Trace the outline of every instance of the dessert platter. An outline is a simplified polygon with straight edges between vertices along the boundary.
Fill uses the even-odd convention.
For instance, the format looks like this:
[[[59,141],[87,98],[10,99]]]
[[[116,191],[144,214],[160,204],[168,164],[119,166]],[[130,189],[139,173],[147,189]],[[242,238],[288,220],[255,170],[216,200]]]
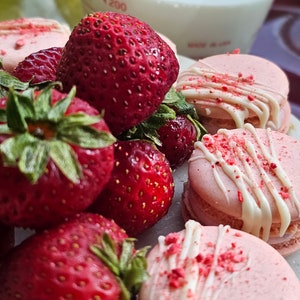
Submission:
[[[140,249],[146,246],[150,246],[151,250],[158,248],[156,246],[159,239],[159,243],[163,240],[163,236],[168,236],[169,234],[181,232],[185,229],[188,231],[188,227],[193,231],[202,232],[202,225],[193,223],[194,221],[185,222],[184,219],[182,207],[182,203],[184,188],[184,184],[189,180],[188,175],[188,162],[186,162],[179,167],[174,168],[173,172],[173,176],[175,185],[174,196],[170,207],[167,214],[163,217],[153,226],[147,229],[137,236],[135,248]],[[292,113],[290,121],[289,126],[285,126],[285,129],[288,128],[287,133],[290,136],[300,141],[300,114],[297,113],[300,111],[297,101],[297,98],[295,98],[295,93],[293,92],[294,80],[294,76],[292,79],[290,72],[288,72],[286,66],[282,66],[285,71],[287,71],[287,74],[291,82],[292,96],[289,100],[291,101],[291,105]],[[287,265],[284,259],[285,259],[294,271],[297,277],[300,279],[300,249],[292,254],[288,255],[284,257],[280,256],[280,259]],[[15,233],[15,244],[18,245],[28,237],[32,235],[35,231],[18,228],[16,228]],[[177,54],[180,69],[179,74],[187,69],[196,62],[194,60]],[[259,53],[259,47],[257,43],[254,47],[253,53],[259,56],[268,58],[267,56]],[[232,230],[227,228],[225,224],[223,229],[221,224],[218,229],[224,233]],[[147,298],[148,292],[147,287],[144,292],[146,299],[156,299],[156,296],[152,296],[149,298]],[[233,229],[232,234],[236,237],[234,238],[238,237],[240,233],[235,232],[235,229]],[[296,280],[294,281],[296,288],[298,288],[298,284],[297,280],[294,274],[293,275]],[[249,265],[245,265],[241,264],[242,269],[249,267]],[[155,280],[159,280],[159,273],[156,273]],[[171,243],[174,242],[175,235],[171,237]],[[280,96],[285,93],[278,92],[274,92],[280,95]],[[256,269],[264,268],[263,264]],[[267,265],[268,261],[266,260],[262,262]],[[250,253],[252,250],[247,249],[247,244],[245,247]],[[235,242],[230,244],[234,248],[233,243],[235,246]],[[157,261],[156,257],[154,255],[154,261]],[[254,255],[261,256],[261,253]],[[269,26],[268,21],[265,26]],[[153,285],[149,288],[153,290]],[[215,235],[215,228],[214,229],[213,235]],[[257,242],[253,240],[254,245]],[[212,242],[208,241],[207,245]],[[174,244],[178,243],[178,239]],[[264,253],[268,253],[267,249]],[[244,257],[243,259],[239,262],[243,262]],[[286,286],[286,283],[281,285]],[[258,80],[259,84],[262,82]],[[217,249],[219,247],[213,246]],[[299,59],[300,55],[296,58]],[[222,97],[220,101],[223,101]],[[274,168],[277,168],[276,164]],[[155,191],[157,195],[157,190],[155,190]],[[272,260],[270,257],[270,263]],[[179,282],[175,282],[176,285]],[[176,251],[179,250],[174,248]],[[177,65],[177,60],[175,59]],[[251,101],[248,97],[247,99]],[[216,246],[218,243],[216,241]],[[115,130],[118,132],[118,129]],[[256,246],[259,248],[259,245]],[[175,253],[171,253],[172,255]],[[300,17],[300,11],[299,14]]]
[[[184,221],[181,214],[181,202],[183,189],[183,185],[187,180],[187,162],[184,165],[174,170],[173,172],[175,184],[175,191],[172,204],[167,215],[151,228],[138,237],[137,246],[139,248],[145,246],[154,246],[157,242],[158,237],[162,235],[166,235],[171,232],[176,232],[182,230],[184,227]],[[288,259],[287,260],[300,279],[300,251],[299,251],[285,258]],[[290,128],[288,134],[300,140],[300,121],[296,116],[292,115]],[[195,60],[179,55],[180,71],[185,70],[195,62]],[[18,244],[27,237],[33,233],[30,230],[16,229],[16,243]]]

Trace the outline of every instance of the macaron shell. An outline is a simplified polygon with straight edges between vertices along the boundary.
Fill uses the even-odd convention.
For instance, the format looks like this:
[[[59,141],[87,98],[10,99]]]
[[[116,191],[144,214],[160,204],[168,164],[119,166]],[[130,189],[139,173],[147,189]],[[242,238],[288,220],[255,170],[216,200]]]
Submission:
[[[61,24],[55,20],[40,18],[22,18],[13,20],[5,21],[0,22],[0,57],[2,60],[3,67],[7,72],[12,72],[19,62],[23,61],[25,57],[40,50],[52,47],[64,47],[64,46],[68,40],[70,33],[69,26]]]
[[[182,197],[183,207],[183,215],[185,219],[191,218],[207,225],[228,224],[234,228],[241,229],[263,239],[277,249],[282,248],[282,253],[289,254],[300,248],[299,232],[300,224],[300,141],[285,134],[267,129],[254,128],[251,124],[246,124],[245,128],[232,130],[220,129],[216,135],[205,135],[201,142],[195,143],[195,149],[189,161],[188,168],[188,181],[185,185]]]
[[[253,299],[257,300],[280,299],[298,300],[300,296],[300,283],[294,272],[282,256],[268,244],[257,238],[244,232],[232,229],[228,226],[201,226],[198,222],[190,221],[185,224],[185,230],[177,233],[170,234],[166,237],[160,237],[158,243],[151,251],[147,258],[150,277],[142,287],[139,300],[165,299],[174,299],[178,300],[185,299],[197,300],[204,299]]]
[[[233,129],[237,128],[236,124],[229,114],[223,111],[217,120],[216,117],[204,116],[199,111],[197,112],[200,116],[201,123],[205,125],[207,132],[211,134],[215,134],[220,128]],[[290,126],[291,114],[291,110],[290,103],[286,102],[284,106],[281,109],[279,113],[280,126],[278,129],[279,132],[286,133],[289,131]],[[244,120],[245,123],[251,123],[255,127],[260,128],[260,121],[255,115]]]
[[[214,120],[216,128],[236,128],[242,127],[244,123],[251,122],[252,124],[259,123],[256,127],[272,127],[277,130],[285,132],[290,112],[286,107],[289,90],[289,83],[286,74],[274,63],[263,58],[247,54],[222,54],[208,57],[198,61],[180,75],[178,79],[176,87],[185,96],[187,101],[195,105],[195,107],[200,117],[204,117],[203,122],[206,127],[208,122],[208,133],[215,133],[216,131],[212,125]],[[226,119],[231,123],[234,119],[235,127],[230,124],[226,127]],[[221,127],[218,123],[219,119],[223,123]],[[269,119],[267,124],[265,118]]]
[[[204,225],[217,226],[220,224],[225,224],[229,225],[233,228],[241,230],[243,227],[243,222],[241,219],[235,218],[231,215],[225,214],[219,210],[211,206],[197,195],[188,182],[184,186],[184,190],[182,196],[182,203],[181,210],[182,216],[185,222],[191,219],[199,222]],[[287,256],[300,250],[300,221],[293,221],[283,237],[278,237],[278,232],[280,228],[280,224],[272,224],[270,235],[271,237],[267,242],[283,256]]]

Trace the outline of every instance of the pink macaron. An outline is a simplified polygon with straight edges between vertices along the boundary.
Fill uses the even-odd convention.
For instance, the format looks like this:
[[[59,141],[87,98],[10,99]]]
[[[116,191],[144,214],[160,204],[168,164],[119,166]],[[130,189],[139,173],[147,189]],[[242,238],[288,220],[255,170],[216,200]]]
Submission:
[[[272,300],[281,299],[297,300],[300,296],[300,283],[296,275],[284,258],[272,247],[253,235],[234,229],[227,225],[213,226],[202,226],[198,222],[191,220],[186,222],[184,230],[159,237],[158,243],[150,252],[147,259],[149,278],[142,286],[139,296],[139,300],[191,300],[214,299],[218,300],[239,299]]]
[[[229,129],[242,128],[245,123],[250,123],[259,128],[269,128],[286,133],[289,129],[291,112],[288,100],[289,86],[288,78],[282,69],[269,60],[249,54],[238,54],[223,54],[208,57],[198,61],[180,74],[176,86],[177,90],[183,94],[188,102],[194,104],[201,121],[210,134],[216,133],[218,129],[223,128]]]
[[[37,18],[23,18],[4,21],[0,22],[0,57],[2,61],[3,68],[8,72],[12,72],[19,62],[23,61],[25,57],[40,50],[52,47],[64,47],[64,46],[68,40],[70,33],[70,28],[66,25],[61,24],[55,20],[35,17]]]
[[[208,134],[203,137],[202,141],[196,142],[194,150],[188,164],[188,180],[184,186],[182,211],[185,220],[194,219],[206,225],[229,224],[232,228],[240,229],[259,237],[273,246],[283,255],[288,255],[300,248],[300,141],[283,133],[269,129],[254,128],[250,123],[243,128],[229,130],[221,129],[214,135]]]

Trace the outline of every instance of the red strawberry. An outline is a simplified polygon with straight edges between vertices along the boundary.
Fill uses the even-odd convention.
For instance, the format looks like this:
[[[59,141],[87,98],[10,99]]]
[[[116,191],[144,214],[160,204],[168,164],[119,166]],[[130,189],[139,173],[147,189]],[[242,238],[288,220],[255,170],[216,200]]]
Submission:
[[[152,114],[149,118],[123,133],[123,134],[118,137],[123,140],[138,139],[146,139],[154,142],[159,150],[164,153],[169,161],[172,168],[179,167],[189,158],[194,147],[194,143],[202,138],[202,137],[207,131],[198,120],[198,117],[194,106],[186,102],[182,94],[175,91],[172,87],[166,95],[162,103],[156,112]]]
[[[6,256],[0,269],[0,299],[11,300],[15,299],[30,300],[46,300],[71,299],[82,300],[93,299],[110,300],[129,299],[137,292],[142,282],[147,278],[145,254],[146,248],[136,251],[132,239],[128,239],[126,233],[112,221],[95,214],[82,213],[63,224],[30,237]]]
[[[166,214],[170,206],[174,192],[174,184],[171,170],[168,162],[165,157],[152,143],[141,140],[133,140],[131,141],[119,141],[115,143],[115,165],[110,180],[90,209],[92,212],[96,212],[113,219],[132,236],[137,235],[153,225]]]
[[[47,81],[54,81],[56,78],[56,69],[59,61],[61,57],[63,48],[59,47],[51,47],[53,48],[44,49],[37,52],[33,53],[26,57],[23,61],[18,64],[13,72],[13,75],[23,82],[29,82],[29,80],[31,84],[36,84]]]
[[[86,209],[94,200],[109,179],[113,166],[114,161],[112,144],[115,140],[111,134],[105,122],[95,109],[86,102],[73,97],[76,90],[72,90],[67,96],[49,87],[39,92],[31,90],[21,93],[11,90],[8,96],[0,102],[6,110],[0,109],[0,133],[0,221],[10,225],[37,228],[51,225],[58,222],[64,218]]]
[[[171,119],[164,125],[159,128],[158,131],[159,138],[161,142],[161,146],[158,146],[158,149],[164,153],[169,161],[172,168],[178,167],[184,163],[190,156],[194,148],[194,144],[199,138],[199,132],[197,129],[197,127],[191,118],[183,115],[178,115],[175,119]]]
[[[68,91],[73,85],[77,85],[77,95],[89,102],[99,110],[105,109],[104,118],[115,136],[145,119],[155,111],[176,79],[179,71],[179,63],[174,53],[166,42],[147,24],[132,16],[111,12],[96,12],[85,17],[74,29],[64,49],[57,71],[57,79],[63,83],[64,90]]]

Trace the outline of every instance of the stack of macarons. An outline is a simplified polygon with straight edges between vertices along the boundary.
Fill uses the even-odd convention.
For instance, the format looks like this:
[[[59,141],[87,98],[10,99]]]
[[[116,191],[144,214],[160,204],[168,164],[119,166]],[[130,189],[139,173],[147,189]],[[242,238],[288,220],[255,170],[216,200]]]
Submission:
[[[288,78],[281,68],[269,60],[249,54],[241,54],[237,52],[232,53],[216,55],[205,58],[196,62],[185,71],[180,74],[177,83],[176,88],[185,96],[187,101],[194,104],[201,121],[209,133],[216,133],[218,129],[222,128],[231,129],[243,127],[245,123],[250,123],[259,128],[269,128],[286,133],[289,129],[291,112],[288,100],[289,86]]]

